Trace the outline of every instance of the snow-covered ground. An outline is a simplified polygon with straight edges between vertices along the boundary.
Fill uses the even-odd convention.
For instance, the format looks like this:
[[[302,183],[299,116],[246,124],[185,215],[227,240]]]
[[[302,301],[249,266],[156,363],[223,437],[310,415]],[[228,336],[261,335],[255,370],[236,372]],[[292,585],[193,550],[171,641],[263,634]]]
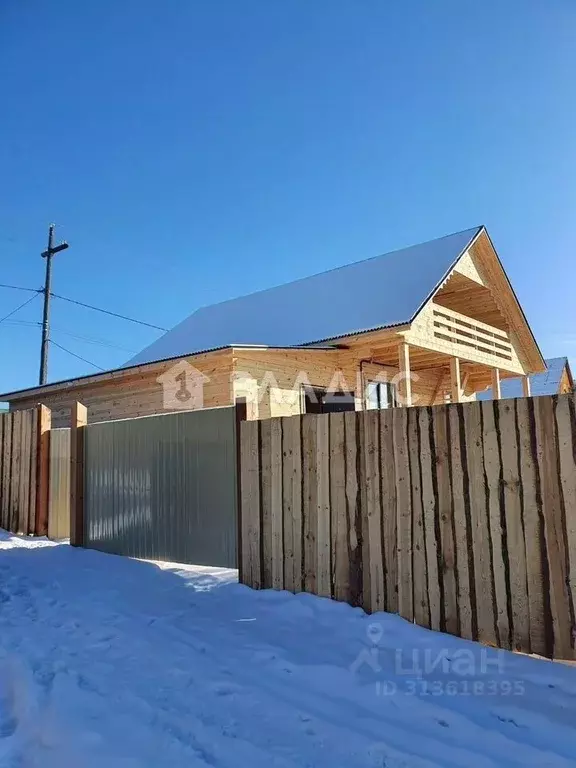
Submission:
[[[236,583],[236,573],[227,570],[155,565],[49,543],[20,539],[1,533],[0,538],[0,767],[7,768],[225,767],[403,768],[576,765],[576,668],[504,653],[417,628],[392,615],[379,614],[370,617],[348,606],[302,594],[254,592]]]

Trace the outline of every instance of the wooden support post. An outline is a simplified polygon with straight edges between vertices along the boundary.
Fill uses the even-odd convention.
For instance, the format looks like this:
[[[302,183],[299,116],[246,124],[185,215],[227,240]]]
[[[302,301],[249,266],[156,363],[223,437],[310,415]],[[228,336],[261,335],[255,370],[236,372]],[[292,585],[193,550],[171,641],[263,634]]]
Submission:
[[[456,357],[452,357],[450,361],[451,389],[451,402],[456,403],[461,402],[462,398],[461,372],[460,367],[460,359]]]
[[[40,536],[46,536],[48,532],[49,508],[49,486],[51,410],[44,405],[39,405],[37,411],[37,439],[38,443],[37,458],[37,486],[35,520],[35,535]]]
[[[235,439],[236,461],[236,510],[237,532],[236,566],[240,575],[242,572],[242,491],[241,474],[242,470],[241,461],[241,426],[242,422],[247,420],[247,402],[246,397],[237,397],[235,403]]]
[[[408,407],[412,406],[412,396],[410,363],[409,350],[409,344],[405,342],[401,342],[398,347],[399,363],[399,377],[398,392],[400,405],[404,407]]]
[[[495,367],[492,371],[492,387],[493,399],[501,399],[500,371]]]
[[[70,545],[80,547],[84,545],[84,443],[85,429],[87,422],[87,409],[83,404],[76,402],[72,405],[70,443]]]
[[[530,377],[526,375],[522,377],[522,384],[523,396],[526,397],[530,397],[531,395],[531,390]]]

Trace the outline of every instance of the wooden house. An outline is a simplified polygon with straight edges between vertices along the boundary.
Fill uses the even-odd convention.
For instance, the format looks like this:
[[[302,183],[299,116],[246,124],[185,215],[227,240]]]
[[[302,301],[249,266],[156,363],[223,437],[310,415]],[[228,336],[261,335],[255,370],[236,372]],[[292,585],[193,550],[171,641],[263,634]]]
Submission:
[[[52,408],[54,426],[67,426],[72,402],[78,400],[87,405],[90,422],[162,413],[176,408],[225,406],[245,398],[250,419],[306,412],[436,404],[464,400],[490,385],[497,398],[506,379],[520,377],[522,393],[528,394],[532,375],[546,372],[546,366],[532,332],[485,227],[478,227],[198,310],[119,369],[0,395],[15,410],[41,402]],[[194,397],[189,400],[191,375]]]

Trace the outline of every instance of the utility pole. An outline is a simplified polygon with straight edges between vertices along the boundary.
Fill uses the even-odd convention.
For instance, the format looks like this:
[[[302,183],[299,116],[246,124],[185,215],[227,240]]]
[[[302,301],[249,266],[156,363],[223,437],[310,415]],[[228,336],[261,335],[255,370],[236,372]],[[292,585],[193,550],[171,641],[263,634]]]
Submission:
[[[46,384],[47,379],[48,359],[49,325],[50,309],[51,287],[51,279],[52,257],[57,253],[68,248],[68,243],[64,241],[56,246],[54,246],[54,235],[55,225],[51,223],[49,227],[48,244],[47,250],[41,253],[41,256],[46,259],[46,272],[44,290],[43,289],[44,298],[41,352],[39,382],[40,386]]]

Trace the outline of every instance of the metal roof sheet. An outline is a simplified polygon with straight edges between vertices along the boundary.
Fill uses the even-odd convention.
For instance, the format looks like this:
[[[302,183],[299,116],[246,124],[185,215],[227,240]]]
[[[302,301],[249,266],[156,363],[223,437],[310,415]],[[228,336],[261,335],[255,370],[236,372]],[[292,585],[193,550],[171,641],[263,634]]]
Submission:
[[[548,369],[542,373],[534,374],[530,376],[531,395],[534,396],[558,394],[560,382],[564,368],[567,363],[567,357],[560,357],[545,360]],[[522,382],[521,378],[509,378],[501,380],[501,398],[510,398],[523,397]],[[477,393],[477,400],[489,400],[493,399],[492,387]]]
[[[410,322],[482,228],[477,227],[431,241],[351,264],[293,282],[199,309],[127,362],[126,365],[135,365],[197,352],[216,347],[242,344],[280,346],[303,345]]]

